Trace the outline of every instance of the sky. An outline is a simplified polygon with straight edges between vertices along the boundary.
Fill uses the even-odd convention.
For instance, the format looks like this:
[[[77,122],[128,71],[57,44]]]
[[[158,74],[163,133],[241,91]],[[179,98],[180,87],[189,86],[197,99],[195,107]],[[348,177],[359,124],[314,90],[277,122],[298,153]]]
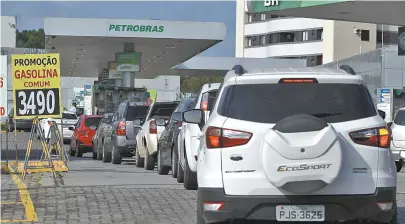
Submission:
[[[17,29],[19,30],[43,28],[44,17],[90,18],[130,19],[156,19],[167,20],[190,21],[213,22],[222,22],[226,25],[227,31],[227,35],[225,40],[200,54],[200,56],[234,57],[235,53],[235,24],[236,1],[225,1],[221,2],[207,1],[196,2],[174,1],[164,1],[160,2],[156,1],[125,1],[121,2],[117,1],[44,1],[7,1],[1,0],[1,16],[17,16]]]

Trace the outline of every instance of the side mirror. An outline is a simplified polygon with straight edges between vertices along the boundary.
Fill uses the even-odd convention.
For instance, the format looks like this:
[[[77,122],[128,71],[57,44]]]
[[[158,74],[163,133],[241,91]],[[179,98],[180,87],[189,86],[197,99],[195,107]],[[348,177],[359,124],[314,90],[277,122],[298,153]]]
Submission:
[[[179,122],[177,121],[182,121],[182,113],[180,112],[176,112],[174,113],[173,114],[173,121]]]
[[[157,126],[166,126],[167,123],[166,123],[165,119],[161,118],[157,118],[156,120],[155,118],[155,122]]]
[[[76,129],[72,126],[71,125],[68,129],[72,131],[74,131]]]
[[[193,109],[183,112],[182,117],[184,122],[196,124],[202,124],[204,120],[204,113],[202,110],[198,109]]]
[[[384,119],[386,118],[386,113],[384,111],[380,110],[378,110],[379,115]]]
[[[387,124],[388,128],[391,128],[393,122],[388,122]]]

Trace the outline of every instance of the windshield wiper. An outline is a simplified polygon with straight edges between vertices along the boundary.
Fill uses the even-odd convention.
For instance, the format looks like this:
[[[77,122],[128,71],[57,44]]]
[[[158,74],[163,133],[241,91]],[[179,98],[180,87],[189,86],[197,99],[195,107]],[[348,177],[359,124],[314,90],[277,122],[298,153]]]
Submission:
[[[336,113],[321,113],[309,114],[311,115],[319,118],[332,116],[341,115],[343,114],[339,112],[334,112]]]

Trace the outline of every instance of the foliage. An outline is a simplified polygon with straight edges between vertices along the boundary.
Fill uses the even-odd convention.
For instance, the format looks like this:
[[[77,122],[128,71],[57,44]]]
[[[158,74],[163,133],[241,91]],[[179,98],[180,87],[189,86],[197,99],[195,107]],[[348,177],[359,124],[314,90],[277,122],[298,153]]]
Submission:
[[[181,77],[181,92],[196,93],[200,90],[201,86],[207,83],[219,83],[223,81],[223,77],[219,76],[200,76],[198,77]]]
[[[42,28],[38,30],[24,30],[21,32],[17,30],[16,35],[16,42],[17,48],[31,48],[44,49],[45,47],[45,34],[43,29]]]

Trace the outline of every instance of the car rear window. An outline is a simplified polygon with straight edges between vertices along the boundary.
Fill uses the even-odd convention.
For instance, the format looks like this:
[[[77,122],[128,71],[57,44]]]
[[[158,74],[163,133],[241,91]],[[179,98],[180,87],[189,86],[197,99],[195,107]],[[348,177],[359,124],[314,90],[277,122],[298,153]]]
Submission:
[[[298,114],[309,114],[320,118],[329,123],[343,122],[375,116],[377,113],[368,90],[364,85],[352,84],[337,84],[301,83],[283,84],[259,84],[237,85],[229,86],[225,89],[218,107],[218,113],[224,116],[236,119],[264,123],[276,123],[286,117]]]
[[[94,126],[98,126],[102,117],[90,117],[86,118],[85,122],[85,126],[88,127]]]
[[[148,108],[148,106],[129,106],[126,115],[126,121],[133,121],[138,118],[144,118],[146,115]]]
[[[62,118],[65,119],[72,120],[76,120],[77,119],[77,115],[76,114],[66,113],[62,113]]]
[[[396,115],[394,121],[395,124],[400,125],[405,125],[405,110],[399,110]]]
[[[166,117],[170,117],[178,105],[178,103],[174,103],[170,104],[169,103],[167,104],[155,104],[152,109],[151,116],[149,117],[159,116]]]

